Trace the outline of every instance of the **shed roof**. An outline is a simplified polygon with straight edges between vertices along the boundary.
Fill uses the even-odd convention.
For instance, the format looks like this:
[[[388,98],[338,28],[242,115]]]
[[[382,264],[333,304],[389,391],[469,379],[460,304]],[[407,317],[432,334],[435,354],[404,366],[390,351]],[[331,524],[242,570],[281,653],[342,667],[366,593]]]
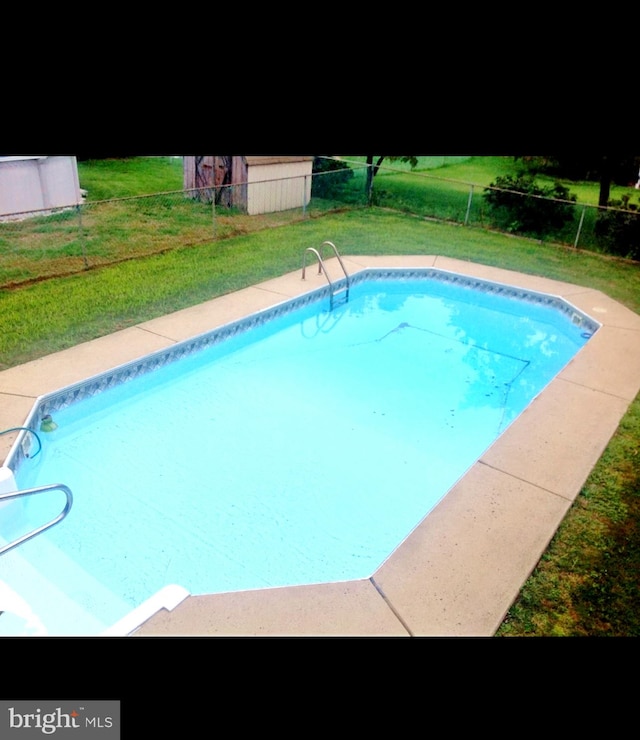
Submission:
[[[46,159],[46,156],[0,156],[0,162],[11,162],[28,160],[39,159]]]
[[[261,165],[284,164],[306,161],[311,161],[315,158],[312,156],[246,156],[245,158],[248,165]]]

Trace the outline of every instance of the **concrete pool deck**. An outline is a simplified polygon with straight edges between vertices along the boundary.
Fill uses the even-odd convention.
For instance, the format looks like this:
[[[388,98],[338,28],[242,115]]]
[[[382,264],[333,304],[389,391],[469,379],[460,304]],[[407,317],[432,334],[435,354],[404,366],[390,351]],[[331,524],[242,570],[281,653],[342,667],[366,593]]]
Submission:
[[[354,581],[218,594],[189,596],[172,610],[162,609],[133,632],[136,636],[492,636],[566,514],[640,388],[640,317],[599,290],[435,255],[412,256],[346,256],[342,258],[349,275],[369,267],[436,268],[559,296],[602,324],[602,328],[458,482],[430,513],[370,577]],[[23,425],[38,397],[327,284],[313,264],[302,282],[300,270],[0,372],[0,430]],[[18,433],[0,435],[0,460],[4,462]],[[329,274],[339,280],[342,273],[334,258],[325,261]]]

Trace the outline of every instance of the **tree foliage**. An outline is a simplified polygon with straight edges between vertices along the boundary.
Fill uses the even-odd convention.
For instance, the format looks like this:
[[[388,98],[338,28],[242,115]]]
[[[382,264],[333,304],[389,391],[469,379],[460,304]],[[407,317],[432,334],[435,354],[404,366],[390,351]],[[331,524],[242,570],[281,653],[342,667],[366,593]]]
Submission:
[[[550,233],[561,229],[575,216],[572,204],[576,199],[565,186],[558,182],[548,186],[538,185],[531,175],[521,173],[517,175],[507,175],[499,177],[486,189],[483,197],[489,207],[489,211],[497,226],[509,232],[531,234],[541,238]]]
[[[618,210],[601,211],[598,216],[595,228],[596,235],[601,246],[612,254],[636,260],[640,259],[640,209],[638,205],[630,202],[630,196],[625,195],[619,200],[610,200],[607,205]]]
[[[327,198],[340,194],[342,190],[353,176],[353,170],[344,163],[326,156],[315,156],[312,171],[313,175],[312,182],[312,191],[314,197]]]
[[[595,154],[586,152],[560,154],[555,156],[529,156],[515,157],[526,171],[533,174],[538,172],[561,178],[577,181],[583,180],[600,181],[599,205],[604,206],[608,205],[611,183],[626,185],[637,182],[640,163],[640,156],[628,154]]]

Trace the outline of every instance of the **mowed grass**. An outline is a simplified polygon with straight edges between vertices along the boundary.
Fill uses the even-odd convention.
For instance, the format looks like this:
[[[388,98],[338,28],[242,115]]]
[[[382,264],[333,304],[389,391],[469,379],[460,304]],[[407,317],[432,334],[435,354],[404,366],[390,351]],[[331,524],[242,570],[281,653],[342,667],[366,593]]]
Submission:
[[[640,401],[636,398],[555,535],[497,632],[497,636],[640,637],[640,606],[638,577],[640,566]]]
[[[155,193],[177,191],[183,189],[183,165],[181,157],[159,156],[155,157],[138,157],[130,158],[78,161],[78,175],[81,188],[87,191],[87,202],[144,195]]]
[[[289,226],[280,227],[129,261],[0,293],[0,370],[93,338],[299,268],[305,247],[320,245],[325,239],[331,239],[343,254],[440,254],[582,284],[603,290],[635,311],[640,311],[640,272],[637,265],[561,248],[541,245],[537,242],[465,227],[440,224],[379,209],[366,209],[320,217]]]

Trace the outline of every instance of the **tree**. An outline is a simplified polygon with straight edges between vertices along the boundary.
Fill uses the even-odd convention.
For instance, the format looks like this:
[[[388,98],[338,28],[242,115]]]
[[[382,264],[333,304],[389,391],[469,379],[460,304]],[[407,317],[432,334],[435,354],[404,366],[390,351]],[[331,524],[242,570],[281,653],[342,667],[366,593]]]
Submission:
[[[600,166],[600,177],[599,175],[600,185],[598,205],[604,207],[608,205],[609,201],[612,176],[612,162],[610,157],[603,156]]]
[[[636,181],[640,159],[639,157],[630,155],[613,155],[609,154],[600,156],[596,169],[600,185],[598,205],[604,207],[609,206],[611,184],[614,183],[621,185],[625,185]]]
[[[600,184],[598,205],[605,207],[609,204],[611,184],[625,185],[637,180],[640,157],[634,155],[617,153],[599,154],[585,153],[560,154],[552,156],[515,157],[516,160],[520,160],[528,171],[545,173],[572,180],[598,180]]]
[[[367,204],[371,205],[373,194],[373,181],[381,166],[383,161],[388,158],[391,161],[401,161],[410,164],[412,169],[417,165],[418,159],[416,156],[379,156],[374,166],[375,155],[367,155],[366,158],[367,167],[365,189],[367,200]]]
[[[340,194],[344,187],[353,176],[353,170],[344,163],[326,156],[315,156],[312,171],[313,175],[312,182],[312,193],[313,197],[328,198]]]

